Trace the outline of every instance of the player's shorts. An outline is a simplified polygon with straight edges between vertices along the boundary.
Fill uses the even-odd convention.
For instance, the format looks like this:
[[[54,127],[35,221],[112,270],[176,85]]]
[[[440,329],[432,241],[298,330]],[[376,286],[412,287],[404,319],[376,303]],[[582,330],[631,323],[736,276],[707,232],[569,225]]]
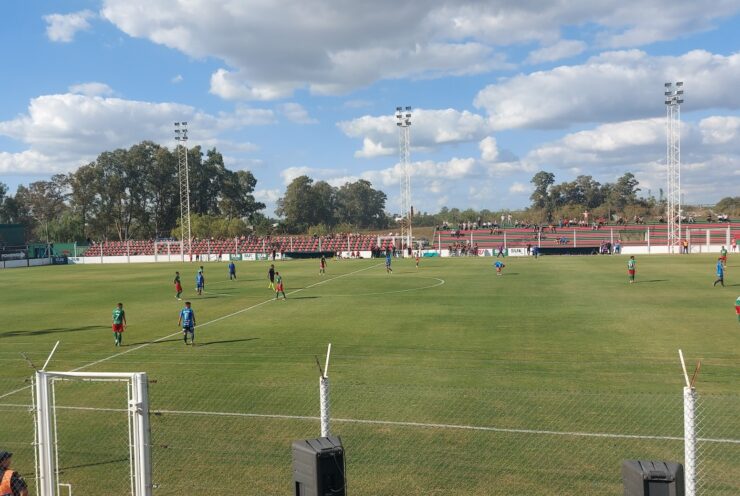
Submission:
[[[202,289],[204,288],[204,284],[200,283],[202,284],[196,284],[196,289]]]
[[[124,331],[123,326],[123,324],[112,324],[112,328],[113,332],[120,333],[121,333]]]
[[[193,326],[184,326],[182,330],[184,334],[185,333],[194,334],[195,327]]]
[[[182,292],[182,288],[181,284],[177,284],[176,283],[175,288],[177,292]]]
[[[284,291],[282,282],[276,286],[276,292],[280,292]]]
[[[727,257],[725,256],[721,256],[720,258],[723,263],[727,261]]]
[[[740,315],[740,306],[735,306],[737,316],[738,315]]]
[[[631,276],[634,276],[635,275],[635,271],[634,269],[632,270],[628,270],[628,274]]]

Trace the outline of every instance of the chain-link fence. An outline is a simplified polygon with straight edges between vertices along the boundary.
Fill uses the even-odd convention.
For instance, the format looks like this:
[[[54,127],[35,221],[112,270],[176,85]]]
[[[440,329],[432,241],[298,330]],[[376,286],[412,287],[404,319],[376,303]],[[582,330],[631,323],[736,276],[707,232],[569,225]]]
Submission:
[[[333,377],[331,387],[331,434],[341,436],[345,448],[347,491],[355,496],[456,494],[463,495],[513,495],[622,494],[621,462],[628,459],[684,461],[683,401],[680,393],[559,392],[358,383],[345,383]],[[260,383],[236,380],[206,387],[185,369],[180,375],[153,380],[149,387],[151,412],[151,448],[154,495],[176,495],[194,492],[249,495],[283,495],[292,494],[291,441],[319,437],[319,381]],[[60,480],[71,484],[75,494],[129,494],[128,447],[125,394],[120,385],[63,381],[55,384]],[[699,496],[740,494],[740,396],[703,396],[697,401],[697,492]],[[16,452],[15,465],[33,486],[33,422],[29,390],[0,400],[2,445]]]
[[[14,453],[11,467],[22,475],[28,486],[30,494],[36,494],[34,435],[34,414],[31,382],[31,378],[0,377],[0,450],[6,450]]]
[[[696,421],[696,495],[728,496],[740,494],[740,396],[699,394],[696,403],[695,415]]]

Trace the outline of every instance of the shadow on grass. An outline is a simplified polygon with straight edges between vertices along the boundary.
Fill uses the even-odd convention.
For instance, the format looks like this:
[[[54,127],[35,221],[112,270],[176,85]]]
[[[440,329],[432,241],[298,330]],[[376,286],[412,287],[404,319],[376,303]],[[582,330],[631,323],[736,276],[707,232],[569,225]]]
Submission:
[[[293,296],[289,299],[293,300],[310,299],[315,299],[322,298],[319,296]]]
[[[636,281],[635,280],[635,284],[648,283],[654,283],[663,282],[667,282],[668,280],[661,279],[657,279],[655,280]]]
[[[260,339],[258,338],[246,338],[244,339],[224,340],[218,341],[198,342],[195,347],[201,347],[208,346],[216,344],[224,344],[242,342],[246,342]]]
[[[103,329],[110,329],[110,326],[92,325],[91,326],[69,327],[60,327],[43,329],[29,330],[23,330],[7,331],[0,334],[0,339],[9,337],[26,336],[38,336],[50,334],[98,330]]]

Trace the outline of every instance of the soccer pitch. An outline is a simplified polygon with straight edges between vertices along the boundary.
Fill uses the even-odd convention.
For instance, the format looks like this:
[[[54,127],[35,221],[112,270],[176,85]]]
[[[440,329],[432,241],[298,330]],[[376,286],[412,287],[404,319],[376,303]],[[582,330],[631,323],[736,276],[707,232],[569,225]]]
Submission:
[[[268,262],[237,262],[237,281],[229,281],[226,263],[205,263],[205,295],[194,295],[194,276],[199,264],[80,265],[0,271],[3,292],[0,355],[4,369],[0,393],[0,437],[16,455],[15,464],[30,480],[33,469],[33,426],[24,404],[31,404],[26,382],[32,372],[21,352],[39,367],[57,340],[62,341],[49,370],[148,372],[150,380],[155,495],[214,490],[225,494],[274,495],[291,492],[290,440],[319,436],[317,355],[322,361],[328,342],[333,344],[331,365],[333,434],[342,436],[346,448],[348,492],[359,495],[498,494],[621,494],[619,463],[625,457],[682,461],[682,378],[677,349],[682,347],[691,366],[702,358],[698,389],[704,395],[725,395],[740,408],[740,327],[733,312],[740,285],[736,258],[729,260],[724,288],[712,288],[715,256],[637,256],[637,284],[629,284],[624,256],[507,258],[503,276],[497,277],[490,258],[423,259],[418,270],[412,260],[395,260],[389,276],[381,260],[329,261],[327,275],[319,275],[318,260],[274,262],[284,279],[287,301],[275,301],[267,280]],[[57,386],[61,479],[72,484],[76,494],[127,494],[125,393],[108,384],[72,384]],[[740,445],[720,446],[715,468],[724,485],[712,494],[737,494]],[[196,347],[184,345],[176,323],[184,300],[192,301],[197,316]],[[116,302],[123,302],[128,322],[122,347],[115,348],[109,321]],[[740,434],[737,410],[723,418],[724,436]],[[175,299],[172,281],[178,269],[185,289],[182,302]],[[107,480],[113,489],[100,491],[99,480]]]

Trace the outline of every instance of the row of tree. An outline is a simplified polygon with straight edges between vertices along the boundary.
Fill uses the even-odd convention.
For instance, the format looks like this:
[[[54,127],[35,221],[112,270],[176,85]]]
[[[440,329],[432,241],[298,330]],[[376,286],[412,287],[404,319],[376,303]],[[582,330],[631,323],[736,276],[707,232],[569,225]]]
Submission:
[[[334,187],[324,181],[315,181],[304,175],[294,179],[288,186],[283,197],[278,200],[276,213],[284,219],[283,223],[289,232],[305,232],[314,227],[319,234],[334,230],[340,225],[343,231],[349,228],[374,229],[387,227],[389,219],[385,211],[386,193],[373,188],[370,182],[363,180],[346,183],[340,187]]]
[[[0,223],[17,223],[26,225],[29,241],[65,241],[145,239],[174,236],[179,238],[180,200],[177,150],[170,150],[153,142],[145,141],[130,148],[101,153],[95,160],[68,174],[57,174],[50,179],[19,186],[14,196],[10,195],[6,186],[0,182]],[[188,150],[192,234],[196,237],[220,237],[244,235],[254,231],[263,234],[273,231],[276,225],[282,232],[304,232],[312,226],[320,226],[323,232],[340,228],[353,230],[385,227],[389,221],[385,212],[386,195],[364,180],[347,183],[339,188],[302,176],[292,181],[278,202],[277,214],[284,219],[272,219],[261,213],[265,205],[255,200],[253,193],[257,182],[251,171],[232,171],[225,167],[223,157],[215,148],[203,152],[199,146]]]
[[[9,196],[5,185],[0,186],[0,223],[19,223],[27,225],[31,239],[63,241],[93,239],[143,239],[169,235],[178,225],[180,210],[177,151],[168,149],[152,142],[143,142],[130,148],[101,153],[96,160],[68,174],[57,174],[47,181],[39,181],[19,186],[14,196]],[[250,218],[265,206],[252,196],[257,181],[250,171],[231,171],[225,167],[222,156],[215,148],[203,153],[199,146],[188,150],[191,196],[191,210],[194,215],[212,216],[234,219]]]

